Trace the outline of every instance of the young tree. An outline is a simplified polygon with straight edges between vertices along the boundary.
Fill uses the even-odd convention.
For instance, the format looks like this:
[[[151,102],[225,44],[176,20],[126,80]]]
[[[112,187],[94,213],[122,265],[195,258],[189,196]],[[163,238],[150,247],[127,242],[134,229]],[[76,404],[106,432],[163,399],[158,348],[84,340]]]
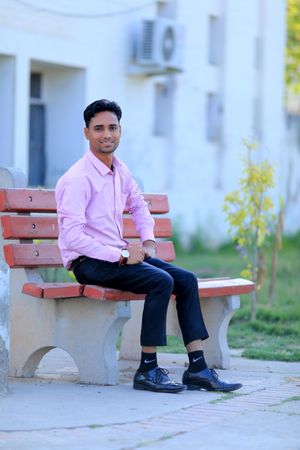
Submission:
[[[268,192],[274,185],[274,167],[266,160],[258,164],[253,163],[253,153],[257,148],[257,144],[244,140],[247,152],[244,161],[244,166],[241,177],[239,181],[239,189],[228,194],[225,198],[223,210],[226,214],[226,220],[229,225],[229,232],[245,262],[245,267],[241,274],[244,278],[249,278],[254,281],[256,285],[256,289],[253,294],[252,298],[251,319],[255,320],[258,298],[258,294],[263,284],[265,275],[264,250],[267,236],[270,234],[274,227],[275,219],[273,202]]]

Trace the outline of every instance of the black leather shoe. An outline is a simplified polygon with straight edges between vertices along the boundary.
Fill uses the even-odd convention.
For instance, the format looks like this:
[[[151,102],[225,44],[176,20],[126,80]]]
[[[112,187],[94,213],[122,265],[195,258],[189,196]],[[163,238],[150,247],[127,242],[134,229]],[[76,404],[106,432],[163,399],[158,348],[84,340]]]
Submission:
[[[172,393],[177,393],[182,391],[186,389],[185,385],[170,380],[168,376],[168,370],[157,367],[153,369],[146,372],[137,371],[134,377],[133,388],[140,390],[148,390],[153,392]]]
[[[188,390],[194,390],[205,389],[209,391],[218,391],[227,392],[236,390],[241,388],[243,384],[237,383],[230,383],[225,381],[221,381],[216,371],[212,369],[207,368],[199,372],[193,373],[186,370],[183,375],[182,382],[186,385]]]

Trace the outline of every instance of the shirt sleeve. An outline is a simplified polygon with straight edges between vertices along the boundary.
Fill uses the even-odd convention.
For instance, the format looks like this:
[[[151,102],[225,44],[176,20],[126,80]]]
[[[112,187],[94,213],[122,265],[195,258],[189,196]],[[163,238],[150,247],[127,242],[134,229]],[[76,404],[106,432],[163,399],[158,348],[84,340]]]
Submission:
[[[151,240],[155,241],[154,230],[154,220],[150,213],[147,203],[145,201],[140,189],[127,168],[127,189],[126,189],[129,194],[126,203],[126,207],[131,215],[134,223],[142,241]]]
[[[74,251],[81,255],[87,256],[93,258],[113,262],[117,262],[120,258],[121,250],[109,245],[104,245],[95,238],[85,233],[86,221],[86,209],[91,196],[91,189],[87,179],[72,177],[65,179],[61,179],[56,188],[56,198],[59,233],[59,246],[61,246],[66,250]]]

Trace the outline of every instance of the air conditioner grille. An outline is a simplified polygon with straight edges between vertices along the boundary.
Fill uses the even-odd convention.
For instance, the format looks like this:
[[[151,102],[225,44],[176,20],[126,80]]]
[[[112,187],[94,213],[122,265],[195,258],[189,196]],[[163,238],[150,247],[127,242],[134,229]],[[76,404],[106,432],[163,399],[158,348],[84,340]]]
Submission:
[[[143,59],[147,60],[151,60],[153,56],[153,39],[154,27],[155,25],[153,21],[144,21],[143,26],[142,50],[142,55]]]

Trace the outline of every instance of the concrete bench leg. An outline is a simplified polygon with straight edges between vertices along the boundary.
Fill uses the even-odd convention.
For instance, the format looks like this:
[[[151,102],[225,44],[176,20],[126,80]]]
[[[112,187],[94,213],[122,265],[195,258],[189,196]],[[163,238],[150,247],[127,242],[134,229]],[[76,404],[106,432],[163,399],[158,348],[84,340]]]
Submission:
[[[230,367],[230,357],[227,339],[228,324],[235,311],[240,308],[240,301],[239,296],[227,296],[229,297],[207,298],[201,299],[201,307],[204,319],[210,336],[207,340],[203,341],[203,346],[206,360],[210,368],[211,367],[226,369]],[[122,340],[120,354],[120,358],[125,359],[138,360],[140,356],[140,330],[143,307],[143,301],[139,302],[132,302],[132,314],[131,318],[124,327],[122,335]],[[167,334],[181,337],[181,333],[177,318],[175,303],[174,301],[170,301],[167,320]]]
[[[124,324],[130,317],[130,306],[129,302],[105,302],[100,305],[93,300],[83,299],[78,306],[78,300],[70,307],[69,302],[64,311],[59,312],[60,318],[57,331],[59,333],[57,338],[61,348],[65,349],[74,359],[79,369],[80,381],[84,383],[111,385],[119,384],[119,372],[116,347],[118,338]],[[66,328],[66,321],[68,324]]]
[[[227,338],[228,325],[234,313],[240,306],[240,300],[239,296],[227,296],[229,297],[207,298],[201,299],[201,306],[206,326],[210,336],[207,340],[203,341],[204,353],[208,366],[217,368],[226,369],[230,368],[230,355]]]
[[[131,317],[124,326],[122,333],[121,346],[119,355],[120,359],[136,360],[136,361],[140,359],[141,354],[140,337],[142,316],[144,304],[144,301],[131,301]]]
[[[13,314],[11,326],[10,376],[27,377],[33,376],[42,357],[50,350],[56,347],[60,348],[69,353],[77,365],[79,372],[80,381],[84,383],[103,384],[113,385],[119,383],[119,373],[116,346],[119,335],[124,324],[130,316],[130,304],[126,302],[106,302],[101,303],[87,298],[83,298],[52,300],[35,299],[24,295],[19,295],[19,299],[14,301]]]

